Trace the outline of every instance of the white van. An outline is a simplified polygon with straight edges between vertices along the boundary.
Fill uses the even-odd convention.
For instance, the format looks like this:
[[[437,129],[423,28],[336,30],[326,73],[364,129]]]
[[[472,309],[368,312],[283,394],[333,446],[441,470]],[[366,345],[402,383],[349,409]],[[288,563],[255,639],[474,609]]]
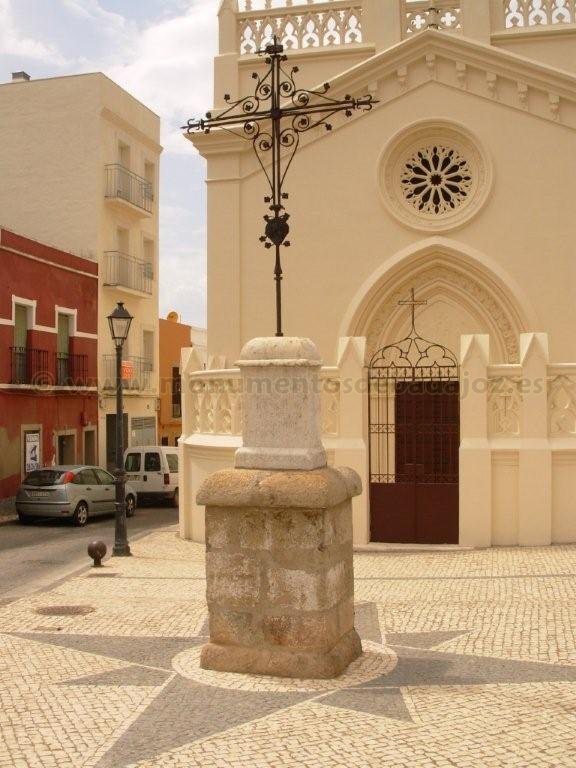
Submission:
[[[179,499],[178,448],[165,446],[143,446],[127,448],[124,455],[124,466],[126,474],[126,480],[137,491],[139,503],[142,500],[155,501],[170,501],[174,507],[178,507]]]

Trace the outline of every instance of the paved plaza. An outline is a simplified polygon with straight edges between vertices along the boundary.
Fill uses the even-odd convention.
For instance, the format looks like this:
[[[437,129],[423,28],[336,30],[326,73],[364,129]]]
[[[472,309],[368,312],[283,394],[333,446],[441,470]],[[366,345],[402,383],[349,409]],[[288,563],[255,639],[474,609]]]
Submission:
[[[46,591],[0,604],[0,768],[103,768],[201,766],[205,768],[365,766],[487,768],[491,766],[576,766],[576,599],[576,547],[406,552],[363,552],[355,555],[356,623],[366,653],[335,681],[299,681],[201,671],[198,653],[207,636],[203,546],[179,540],[175,526],[156,531],[134,543],[134,558],[107,560],[103,570],[91,569]]]

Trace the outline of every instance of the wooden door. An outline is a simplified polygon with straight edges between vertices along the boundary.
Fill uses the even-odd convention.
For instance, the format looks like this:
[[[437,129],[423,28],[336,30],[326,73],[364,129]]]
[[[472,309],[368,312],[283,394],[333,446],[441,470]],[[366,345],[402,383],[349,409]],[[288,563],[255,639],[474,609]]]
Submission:
[[[394,473],[387,477],[387,482],[371,482],[371,537],[373,541],[397,543],[458,543],[458,517],[459,385],[457,381],[437,381],[400,381],[395,383],[394,404],[394,423],[386,427],[386,432],[393,435]]]

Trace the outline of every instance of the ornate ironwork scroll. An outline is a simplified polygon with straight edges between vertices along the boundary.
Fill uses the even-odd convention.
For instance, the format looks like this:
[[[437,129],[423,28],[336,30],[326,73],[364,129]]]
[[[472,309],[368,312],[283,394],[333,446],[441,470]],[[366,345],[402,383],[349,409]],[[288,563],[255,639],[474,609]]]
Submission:
[[[227,94],[224,98],[228,106],[216,115],[209,112],[201,120],[190,119],[183,128],[188,132],[201,131],[208,134],[214,129],[225,129],[250,141],[267,180],[271,193],[264,198],[270,212],[264,216],[265,228],[260,240],[266,248],[274,247],[276,256],[274,274],[276,289],[276,336],[282,336],[282,316],[281,283],[283,275],[279,248],[289,246],[290,218],[284,204],[288,197],[285,187],[286,177],[299,146],[301,135],[320,126],[328,131],[332,130],[331,118],[341,111],[350,118],[355,110],[370,111],[376,102],[370,94],[357,99],[347,94],[342,100],[329,97],[330,84],[326,83],[318,90],[309,90],[297,87],[295,79],[299,67],[284,67],[288,59],[282,46],[275,37],[273,43],[258,53],[264,57],[268,68],[264,74],[253,73],[252,77],[257,81],[253,94],[234,101]]]

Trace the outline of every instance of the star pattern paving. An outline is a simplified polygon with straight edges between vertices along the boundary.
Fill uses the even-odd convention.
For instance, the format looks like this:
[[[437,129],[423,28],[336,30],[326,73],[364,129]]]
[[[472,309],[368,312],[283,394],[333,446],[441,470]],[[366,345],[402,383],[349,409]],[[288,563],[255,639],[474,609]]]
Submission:
[[[321,692],[291,691],[235,690],[218,686],[218,673],[213,673],[214,683],[207,686],[182,677],[173,671],[172,659],[181,652],[206,642],[205,626],[199,635],[184,638],[100,636],[29,632],[11,633],[15,637],[126,662],[126,666],[103,672],[71,679],[59,685],[99,687],[104,691],[107,686],[138,686],[156,688],[155,693],[146,707],[95,764],[95,768],[123,768],[174,750],[196,741],[311,700],[324,707],[357,712],[412,724],[413,718],[403,690],[411,688],[576,681],[576,667],[572,666],[460,654],[442,650],[442,645],[466,634],[467,630],[412,632],[385,632],[382,638],[376,603],[364,602],[356,606],[356,625],[362,638],[392,650],[397,655],[397,663],[390,673],[347,687]]]

